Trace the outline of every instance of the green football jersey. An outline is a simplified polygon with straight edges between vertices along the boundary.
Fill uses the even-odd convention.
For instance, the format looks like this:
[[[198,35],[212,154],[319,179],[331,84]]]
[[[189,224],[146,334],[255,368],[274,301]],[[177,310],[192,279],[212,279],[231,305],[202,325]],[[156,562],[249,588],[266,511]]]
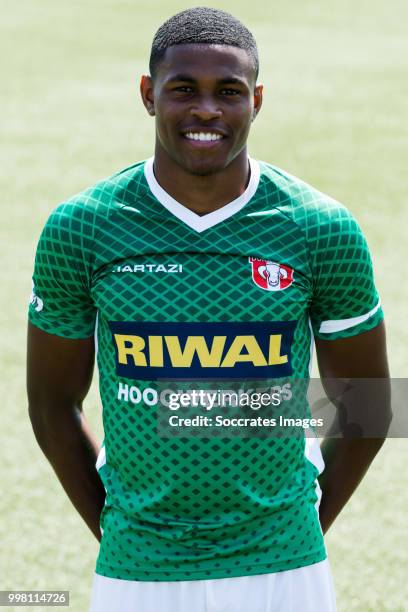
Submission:
[[[346,338],[375,327],[383,319],[368,248],[359,226],[345,207],[274,166],[251,160],[251,178],[245,192],[232,203],[201,217],[174,200],[155,180],[152,159],[129,167],[63,203],[52,212],[41,235],[37,251],[29,316],[32,323],[48,333],[75,339],[95,335],[103,411],[104,443],[96,465],[107,492],[101,519],[102,538],[96,571],[104,576],[132,580],[189,580],[258,574],[292,569],[321,561],[326,555],[317,509],[319,490],[316,479],[323,466],[317,439],[300,436],[276,436],[190,435],[187,429],[169,436],[158,430],[158,418],[167,409],[163,391],[194,386],[198,389],[224,388],[245,381],[308,379],[313,336],[326,339]]]

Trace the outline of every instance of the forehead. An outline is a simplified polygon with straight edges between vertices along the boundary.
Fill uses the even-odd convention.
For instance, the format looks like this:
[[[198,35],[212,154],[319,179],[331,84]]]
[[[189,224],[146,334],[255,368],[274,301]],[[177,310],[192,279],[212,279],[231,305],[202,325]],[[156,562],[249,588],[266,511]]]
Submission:
[[[202,78],[213,78],[217,80],[224,80],[230,78],[235,78],[248,80],[255,79],[255,69],[249,53],[243,49],[228,45],[201,44],[185,44],[172,46],[167,49],[163,58],[158,66],[157,77],[166,81],[170,80],[176,76],[182,74],[198,80]]]

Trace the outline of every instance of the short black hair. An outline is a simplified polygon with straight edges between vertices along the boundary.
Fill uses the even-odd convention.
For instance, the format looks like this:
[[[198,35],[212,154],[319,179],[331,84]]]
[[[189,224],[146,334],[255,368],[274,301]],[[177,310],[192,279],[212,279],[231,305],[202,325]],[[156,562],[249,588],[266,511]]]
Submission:
[[[259,60],[256,42],[252,34],[239,20],[229,13],[222,10],[206,7],[195,7],[180,12],[170,18],[160,26],[153,39],[149,64],[150,74],[154,78],[157,72],[158,65],[163,58],[167,49],[172,46],[184,44],[204,44],[231,45],[245,50],[251,58],[254,66],[256,79],[259,72]]]

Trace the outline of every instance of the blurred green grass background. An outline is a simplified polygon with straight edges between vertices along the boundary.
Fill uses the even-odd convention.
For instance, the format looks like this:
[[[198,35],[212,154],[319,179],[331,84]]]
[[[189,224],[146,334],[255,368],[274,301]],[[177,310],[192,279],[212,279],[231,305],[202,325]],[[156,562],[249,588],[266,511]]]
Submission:
[[[0,525],[1,537],[0,589],[70,589],[73,612],[87,611],[97,545],[70,505],[35,442],[27,417],[25,391],[26,307],[37,239],[50,210],[59,202],[101,178],[152,153],[154,126],[145,113],[138,95],[139,76],[146,71],[152,36],[162,21],[179,10],[196,4],[163,0],[153,3],[98,0],[59,2],[48,0],[21,0],[13,5],[3,0],[0,48],[3,61],[1,131],[2,254],[1,289],[2,416]],[[261,61],[261,79],[265,86],[265,102],[250,139],[250,153],[282,167],[345,203],[359,219],[372,249],[377,281],[386,315],[392,376],[407,376],[406,351],[408,332],[406,317],[408,292],[405,274],[407,221],[406,192],[407,181],[408,83],[407,3],[403,1],[298,0],[288,3],[227,1],[210,4],[230,11],[246,23],[258,39]],[[329,533],[327,543],[334,575],[340,612],[408,611],[406,514],[408,507],[406,472],[407,440],[388,440],[360,488]],[[95,382],[85,408],[91,422],[101,437],[100,405]]]

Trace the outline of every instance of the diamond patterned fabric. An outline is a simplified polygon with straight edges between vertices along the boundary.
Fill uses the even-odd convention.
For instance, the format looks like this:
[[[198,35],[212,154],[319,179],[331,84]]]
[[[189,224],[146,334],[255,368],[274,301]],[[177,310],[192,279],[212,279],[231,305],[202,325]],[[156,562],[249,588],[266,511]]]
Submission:
[[[144,175],[144,163],[139,163],[99,183],[55,209],[44,228],[37,251],[33,281],[36,300],[32,300],[29,313],[30,321],[45,331],[68,338],[85,338],[93,334],[97,312],[98,361],[105,436],[106,463],[98,469],[108,494],[101,519],[103,535],[96,571],[105,576],[133,580],[180,580],[218,578],[280,571],[308,565],[324,559],[326,554],[315,505],[317,468],[306,456],[304,437],[234,437],[160,436],[157,431],[158,404],[151,400],[164,384],[155,376],[149,377],[149,358],[167,363],[163,378],[177,377],[165,330],[160,340],[167,348],[162,357],[150,355],[140,339],[147,323],[178,324],[199,324],[206,341],[210,323],[220,323],[227,343],[240,325],[276,322],[284,326],[292,322],[295,330],[285,357],[293,378],[308,378],[312,329],[315,335],[330,339],[351,336],[376,326],[383,316],[380,308],[369,318],[339,331],[322,333],[322,322],[363,316],[378,304],[368,247],[356,222],[343,206],[279,169],[262,162],[257,193],[238,213],[199,234],[173,215],[152,195]],[[146,377],[136,378],[117,375],[121,357],[131,366],[146,359]],[[120,349],[111,324],[126,322],[134,330]],[[251,257],[262,262],[259,274],[272,289],[267,290],[254,281]],[[237,360],[256,367],[247,344]],[[279,284],[288,276],[281,266],[293,271],[293,278],[279,291]],[[200,369],[200,355],[193,354],[190,365]],[[268,379],[260,365],[256,380]],[[259,347],[264,340],[256,336]]]

